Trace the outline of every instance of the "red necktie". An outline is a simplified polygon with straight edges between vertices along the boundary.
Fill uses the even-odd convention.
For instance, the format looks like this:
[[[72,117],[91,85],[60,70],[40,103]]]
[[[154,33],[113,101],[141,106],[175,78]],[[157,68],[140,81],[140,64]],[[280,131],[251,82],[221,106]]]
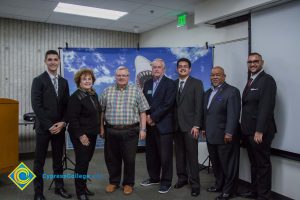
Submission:
[[[250,87],[253,80],[251,77],[248,81],[247,86],[248,87]]]

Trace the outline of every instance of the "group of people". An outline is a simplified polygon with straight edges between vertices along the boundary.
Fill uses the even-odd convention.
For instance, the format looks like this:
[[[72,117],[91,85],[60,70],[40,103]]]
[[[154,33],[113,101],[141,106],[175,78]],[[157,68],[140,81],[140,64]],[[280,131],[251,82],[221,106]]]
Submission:
[[[225,82],[226,76],[224,69],[218,65],[211,69],[211,87],[208,91],[204,92],[202,81],[190,76],[192,65],[189,59],[181,58],[177,62],[178,79],[174,81],[165,75],[166,66],[164,60],[157,58],[151,63],[152,71],[152,79],[145,82],[142,90],[137,86],[129,83],[130,72],[128,68],[124,66],[118,67],[115,72],[116,83],[106,88],[99,97],[93,87],[95,76],[91,69],[83,68],[76,72],[74,79],[78,89],[69,97],[68,82],[57,73],[60,60],[58,53],[53,50],[48,50],[45,56],[46,71],[33,80],[31,96],[33,109],[36,115],[36,150],[33,170],[36,176],[34,182],[35,200],[44,200],[42,176],[49,143],[51,141],[52,148],[53,170],[56,175],[63,175],[62,159],[65,140],[65,131],[67,126],[74,149],[76,162],[75,173],[81,175],[87,175],[89,164],[94,153],[97,135],[105,139],[104,150],[105,161],[109,176],[109,183],[105,189],[107,193],[112,193],[122,185],[123,193],[128,195],[133,192],[135,181],[135,162],[138,140],[146,139],[146,161],[148,177],[139,184],[143,186],[159,185],[158,192],[163,194],[168,192],[172,186],[173,168],[173,142],[175,147],[177,181],[173,188],[179,189],[188,184],[191,188],[191,195],[197,197],[200,193],[200,186],[198,152],[198,137],[206,137],[209,155],[215,178],[215,184],[207,189],[208,192],[220,192],[216,200],[226,200],[231,198],[236,194],[239,168],[239,155],[240,141],[246,146],[251,164],[251,190],[238,195],[249,198],[270,199],[271,185],[271,169],[270,154],[271,144],[276,128],[274,117],[274,113],[276,90],[276,84],[273,78],[263,70],[263,59],[259,53],[251,53],[248,57],[248,65],[249,79],[241,97],[239,90]],[[87,187],[85,178],[75,178],[76,195],[79,200],[87,200],[89,195],[95,195]],[[72,197],[64,188],[63,179],[56,176],[55,183],[55,193],[64,198]],[[122,171],[124,176],[121,183]]]

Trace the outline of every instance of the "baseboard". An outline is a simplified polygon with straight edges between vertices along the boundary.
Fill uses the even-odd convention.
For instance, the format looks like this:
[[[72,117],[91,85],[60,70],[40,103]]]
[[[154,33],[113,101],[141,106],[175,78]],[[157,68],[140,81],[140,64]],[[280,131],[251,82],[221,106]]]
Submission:
[[[277,200],[294,200],[290,198],[280,194],[273,191],[271,191],[272,199]],[[246,181],[239,179],[239,185],[241,185],[245,187],[250,187],[250,183]]]

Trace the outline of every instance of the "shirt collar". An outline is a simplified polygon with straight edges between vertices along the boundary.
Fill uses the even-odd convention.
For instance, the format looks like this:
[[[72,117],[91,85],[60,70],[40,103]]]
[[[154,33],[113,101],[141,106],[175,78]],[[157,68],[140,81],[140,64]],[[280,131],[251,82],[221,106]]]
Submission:
[[[220,89],[221,87],[225,82],[220,85],[216,87],[212,86],[211,87],[212,91]]]
[[[179,82],[183,81],[186,82],[186,80],[190,77],[188,76],[183,79],[180,79],[179,77]]]
[[[58,80],[59,76],[58,74],[54,75],[52,74],[47,70],[46,70],[48,74],[49,75],[51,80],[54,80],[52,79],[57,78]]]
[[[129,89],[128,88],[128,83],[123,90],[117,85],[119,84],[115,84],[115,86],[116,90],[120,90],[121,91]]]
[[[164,75],[162,76],[158,79],[153,79],[153,82],[159,83]]]
[[[258,73],[255,74],[250,76],[250,79],[251,77],[253,81],[263,70],[262,68]]]

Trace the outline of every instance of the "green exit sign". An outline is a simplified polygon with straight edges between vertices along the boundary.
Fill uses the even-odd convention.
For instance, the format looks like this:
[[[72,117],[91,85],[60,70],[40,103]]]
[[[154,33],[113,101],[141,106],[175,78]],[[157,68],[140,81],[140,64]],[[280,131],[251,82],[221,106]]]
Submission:
[[[186,25],[186,22],[187,14],[180,14],[182,15],[178,15],[177,20],[177,27],[182,27]]]

